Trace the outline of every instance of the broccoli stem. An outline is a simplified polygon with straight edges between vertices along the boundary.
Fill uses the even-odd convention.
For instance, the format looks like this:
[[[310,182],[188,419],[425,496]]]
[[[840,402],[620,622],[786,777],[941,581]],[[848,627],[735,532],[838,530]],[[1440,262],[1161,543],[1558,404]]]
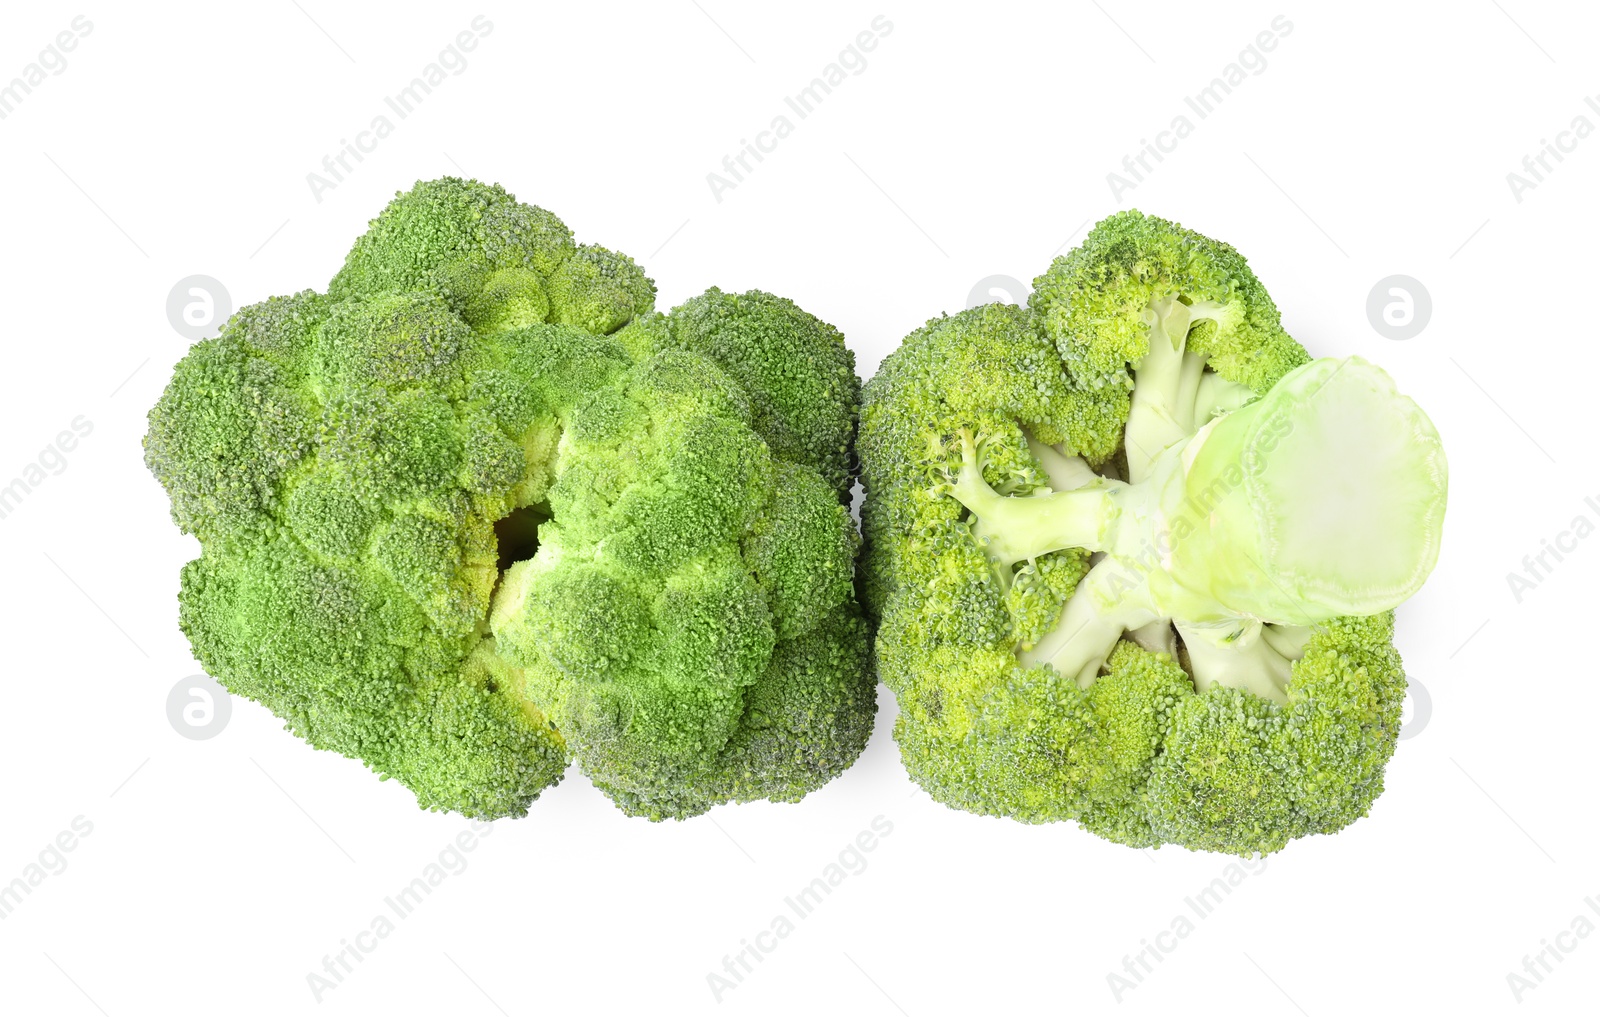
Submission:
[[[1252,389],[1242,384],[1227,380],[1211,371],[1203,371],[1198,383],[1190,423],[1192,430],[1197,431],[1212,419],[1242,407],[1257,395]]]
[[[1149,353],[1134,367],[1135,384],[1124,438],[1131,483],[1145,479],[1162,451],[1187,440],[1203,425],[1221,413],[1236,409],[1255,396],[1251,389],[1207,371],[1204,358],[1186,348],[1190,330],[1203,321],[1221,322],[1229,308],[1213,302],[1186,303],[1175,296],[1152,301],[1143,314],[1149,330]]]
[[[1104,554],[1077,586],[1055,627],[1019,656],[1025,665],[1047,664],[1086,687],[1125,632],[1150,649],[1174,651],[1169,621],[1184,640],[1197,689],[1226,684],[1283,703],[1291,665],[1312,627],[1340,615],[1368,615],[1392,608],[1412,594],[1430,571],[1438,550],[1437,520],[1445,498],[1442,451],[1432,426],[1382,371],[1356,358],[1314,361],[1287,374],[1268,394],[1189,434],[1180,434],[1180,419],[1212,415],[1201,396],[1236,397],[1226,388],[1203,389],[1204,374],[1182,347],[1193,310],[1170,300],[1160,306],[1150,354],[1139,362],[1128,446],[1131,483],[1099,477],[1072,489],[1005,497],[983,479],[988,438],[962,430],[960,472],[944,490],[972,512],[971,530],[1004,580],[1014,563],[1069,546]],[[1084,479],[1069,457],[1035,446],[1040,469],[1056,485]],[[1135,447],[1135,426],[1149,443]]]
[[[1113,500],[1115,491],[1128,486],[1096,477],[1094,485],[1063,491],[1018,497],[1001,496],[984,480],[981,456],[986,440],[976,437],[965,428],[961,432],[962,465],[954,483],[947,490],[976,516],[973,532],[992,560],[1003,566],[1068,547],[1081,547],[1092,551],[1109,549],[1108,540],[1118,509]]]
[[[1177,649],[1176,634],[1171,619],[1161,618],[1142,627],[1128,631],[1125,636],[1152,653],[1164,653],[1177,660]]]
[[[1262,636],[1272,648],[1290,660],[1297,660],[1304,656],[1305,647],[1313,632],[1313,627],[1270,624],[1262,626]]]
[[[1183,419],[1181,409],[1186,357],[1186,342],[1191,308],[1173,297],[1153,302],[1143,313],[1148,332],[1149,353],[1139,361],[1134,372],[1135,382],[1125,434],[1125,443],[1130,482],[1136,483],[1146,478],[1154,461],[1163,450],[1187,438],[1192,432]]]
[[[1069,599],[1058,624],[1033,647],[1018,653],[1023,666],[1047,664],[1085,689],[1092,684],[1119,639],[1128,637],[1148,650],[1178,658],[1176,636],[1182,637],[1194,686],[1199,693],[1219,685],[1243,689],[1263,698],[1283,705],[1293,662],[1301,658],[1312,628],[1264,624],[1260,619],[1228,617],[1196,625],[1165,615],[1152,590],[1161,585],[1158,577],[1133,575],[1128,561],[1108,555],[1093,567]]]
[[[1218,685],[1243,689],[1261,697],[1281,704],[1287,702],[1286,688],[1289,681],[1292,661],[1301,654],[1291,656],[1281,652],[1262,635],[1265,625],[1257,624],[1228,641],[1216,643],[1214,634],[1179,622],[1176,627],[1188,656],[1189,668],[1196,691],[1203,692]]]
[[[1125,563],[1108,556],[1092,567],[1080,582],[1068,602],[1057,625],[1031,648],[1019,653],[1019,661],[1026,667],[1047,664],[1083,688],[1092,684],[1117,642],[1126,630],[1137,630],[1160,621],[1159,613],[1136,589],[1128,590]]]
[[[1029,449],[1041,463],[1053,491],[1066,491],[1089,485],[1101,478],[1081,457],[1067,455],[1054,446],[1045,444],[1029,433],[1026,437]]]

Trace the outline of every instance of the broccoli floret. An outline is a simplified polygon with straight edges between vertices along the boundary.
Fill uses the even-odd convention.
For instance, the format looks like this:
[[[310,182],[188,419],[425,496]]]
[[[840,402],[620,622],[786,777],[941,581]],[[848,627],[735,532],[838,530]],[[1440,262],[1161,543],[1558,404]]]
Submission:
[[[518,815],[576,759],[628,811],[657,818],[692,815],[729,799],[795,800],[843,770],[863,748],[875,706],[852,570],[859,540],[837,493],[839,463],[793,437],[851,443],[857,382],[827,373],[849,359],[836,332],[779,297],[745,294],[750,309],[711,339],[673,340],[670,319],[653,311],[654,285],[627,256],[580,244],[554,215],[479,182],[444,178],[399,195],[360,238],[324,296],[310,291],[249,306],[187,355],[150,416],[145,461],[170,494],[175,522],[201,540],[202,555],[183,569],[179,617],[200,662],[233,692],[263,702],[312,745],[346,754],[412,789],[422,806],[489,818]],[[752,364],[764,345],[795,359],[790,372]]]
[[[355,243],[342,269],[329,284],[329,295],[337,300],[358,293],[410,292],[440,286],[452,280],[483,279],[498,269],[528,269],[549,278],[576,249],[571,232],[555,215],[539,207],[521,203],[499,186],[448,177],[420,183],[391,203]]]
[[[776,455],[819,471],[845,501],[856,474],[853,452],[860,389],[853,356],[838,330],[803,311],[791,301],[762,291],[728,294],[713,288],[673,309],[655,335],[655,348],[677,348],[699,353],[716,360],[752,394],[751,425]]]
[[[510,569],[489,620],[500,655],[527,671],[534,700],[546,706],[586,773],[628,813],[659,819],[691,816],[730,799],[796,800],[846,768],[865,745],[874,708],[874,685],[867,673],[865,626],[855,602],[852,564],[859,544],[853,523],[833,487],[814,470],[780,458],[753,428],[753,407],[765,393],[747,390],[719,361],[670,346],[648,357],[616,384],[593,391],[576,407],[565,432],[549,502],[553,518],[540,528],[540,554]]]
[[[1446,495],[1446,464],[1439,437],[1423,412],[1378,368],[1358,358],[1312,360],[1283,330],[1267,292],[1234,249],[1158,219],[1130,211],[1104,221],[1037,281],[1028,309],[992,304],[933,321],[909,336],[866,387],[859,444],[866,488],[863,598],[878,623],[876,653],[882,675],[901,703],[896,733],[909,772],[937,799],[960,808],[1036,822],[1070,819],[1111,840],[1144,847],[1167,843],[1242,854],[1276,851],[1297,836],[1336,831],[1368,811],[1394,747],[1406,682],[1392,643],[1392,609],[1420,588],[1437,559]]]

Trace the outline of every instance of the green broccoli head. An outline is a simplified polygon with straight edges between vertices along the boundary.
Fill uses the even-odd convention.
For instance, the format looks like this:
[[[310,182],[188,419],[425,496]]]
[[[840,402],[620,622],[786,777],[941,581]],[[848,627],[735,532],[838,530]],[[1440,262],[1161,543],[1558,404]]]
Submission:
[[[729,799],[796,800],[846,768],[864,746],[874,708],[874,684],[867,675],[865,628],[853,594],[856,530],[834,487],[811,467],[780,457],[755,428],[755,410],[767,393],[746,388],[719,360],[668,345],[644,359],[616,384],[593,391],[575,407],[563,437],[538,555],[511,568],[489,620],[500,654],[526,670],[534,699],[545,705],[587,774],[627,812],[656,819],[694,815]]]
[[[863,747],[874,706],[852,576],[857,539],[825,460],[784,442],[801,426],[850,435],[856,410],[853,372],[844,397],[734,361],[748,353],[731,334],[720,345],[671,342],[667,319],[653,312],[654,286],[627,256],[575,243],[559,219],[496,188],[447,177],[398,196],[357,242],[326,295],[309,291],[247,307],[184,358],[150,417],[145,461],[170,494],[174,521],[201,540],[203,555],[184,568],[179,616],[199,660],[232,691],[264,703],[310,744],[354,757],[413,790],[422,806],[489,818],[519,814],[577,758],[624,809],[656,817],[692,815],[727,799],[796,799],[841,771]],[[761,307],[745,323],[809,364],[838,364],[841,344],[835,331],[774,296],[746,294]]]
[[[866,488],[863,593],[877,626],[876,660],[901,709],[895,732],[910,774],[937,799],[959,808],[1039,822],[1068,819],[1121,844],[1169,844],[1241,854],[1276,851],[1297,836],[1338,830],[1368,811],[1397,738],[1406,681],[1392,643],[1392,609],[1421,587],[1437,557],[1446,493],[1444,450],[1429,420],[1379,369],[1357,358],[1312,361],[1282,329],[1271,299],[1233,248],[1132,211],[1109,218],[1037,281],[1029,308],[992,304],[930,322],[907,338],[866,387],[859,448]]]

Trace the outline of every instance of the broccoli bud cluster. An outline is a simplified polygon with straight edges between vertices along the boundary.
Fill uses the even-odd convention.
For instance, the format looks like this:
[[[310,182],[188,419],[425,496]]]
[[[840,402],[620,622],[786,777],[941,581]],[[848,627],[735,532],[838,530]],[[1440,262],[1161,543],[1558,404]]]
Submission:
[[[1037,280],[1027,308],[990,304],[931,321],[905,339],[866,387],[859,446],[866,489],[864,599],[876,621],[879,674],[900,702],[895,732],[907,770],[936,799],[961,809],[1033,822],[1069,820],[1116,842],[1147,848],[1167,843],[1244,855],[1276,851],[1295,837],[1336,831],[1368,812],[1396,742],[1406,683],[1392,640],[1392,609],[1421,587],[1437,557],[1447,490],[1444,452],[1431,422],[1379,369],[1357,358],[1313,360],[1283,329],[1267,292],[1233,248],[1159,219],[1131,211],[1108,218]]]
[[[865,745],[876,703],[852,576],[859,540],[847,509],[859,391],[853,358],[837,331],[781,297],[708,291],[665,314],[654,311],[655,285],[628,256],[576,242],[559,218],[491,186],[445,177],[399,195],[368,228],[328,287],[247,306],[184,358],[150,417],[145,460],[170,494],[174,520],[203,547],[182,572],[179,618],[199,660],[232,692],[262,702],[311,745],[349,755],[410,788],[422,806],[486,818],[518,815],[575,760],[624,811],[656,819],[694,815],[727,800],[796,800],[845,769]]]

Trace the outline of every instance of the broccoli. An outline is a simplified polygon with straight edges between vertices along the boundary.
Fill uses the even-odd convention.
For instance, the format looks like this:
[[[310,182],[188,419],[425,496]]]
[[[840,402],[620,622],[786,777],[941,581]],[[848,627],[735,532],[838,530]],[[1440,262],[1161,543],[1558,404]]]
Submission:
[[[866,744],[875,708],[866,626],[853,589],[859,539],[847,509],[859,392],[853,359],[838,332],[781,297],[708,291],[666,314],[654,311],[655,285],[628,256],[575,242],[560,219],[493,186],[446,177],[402,193],[371,223],[323,294],[309,291],[248,306],[186,355],[150,416],[145,461],[170,495],[173,518],[203,549],[181,572],[180,623],[201,663],[232,692],[261,702],[314,747],[340,752],[409,787],[422,807],[486,818],[518,815],[575,760],[624,811],[656,819],[693,816],[727,800],[797,800],[846,768]]]
[[[875,658],[901,709],[894,733],[910,775],[941,803],[1034,823],[1070,819],[1103,838],[1142,848],[1168,843],[1242,855],[1274,852],[1296,837],[1336,831],[1369,812],[1396,742],[1406,682],[1393,642],[1393,609],[1422,586],[1438,555],[1446,495],[1445,453],[1429,418],[1378,368],[1358,358],[1313,360],[1282,328],[1273,301],[1234,248],[1135,210],[1111,216],[1037,279],[1027,308],[993,303],[927,322],[890,355],[864,391],[859,449],[866,494],[863,599],[877,626]]]

